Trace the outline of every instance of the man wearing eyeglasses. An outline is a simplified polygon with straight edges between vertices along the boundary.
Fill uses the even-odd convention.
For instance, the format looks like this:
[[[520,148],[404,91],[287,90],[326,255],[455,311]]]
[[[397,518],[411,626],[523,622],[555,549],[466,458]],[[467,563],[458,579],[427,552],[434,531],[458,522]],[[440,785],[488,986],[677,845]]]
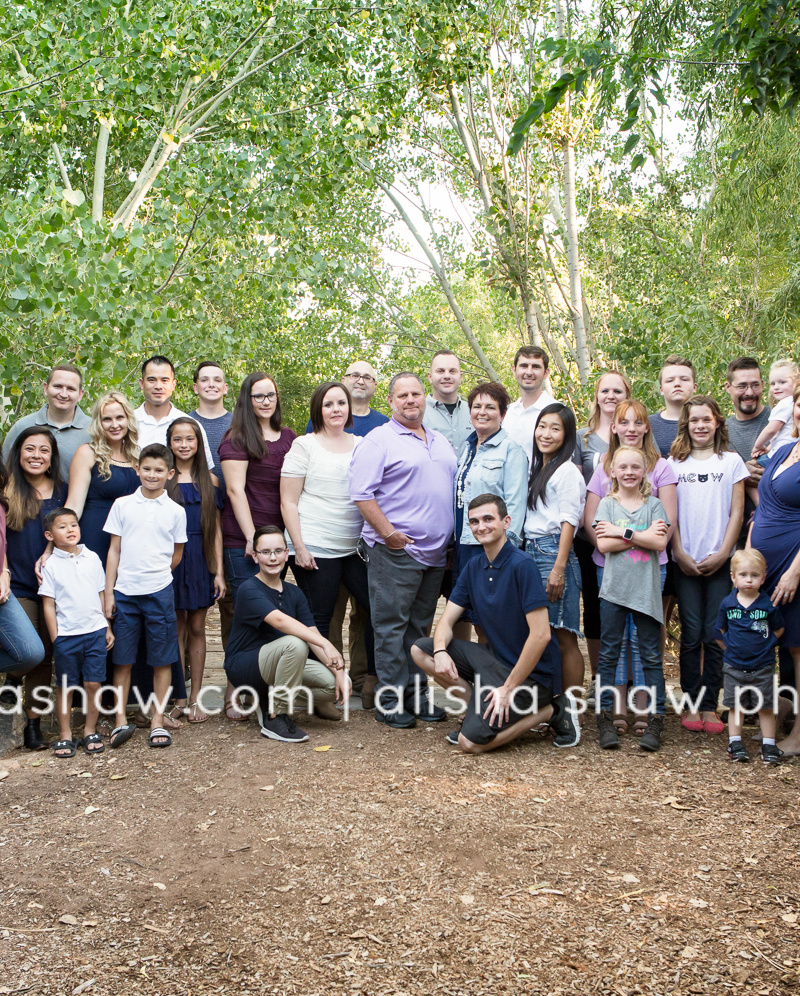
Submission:
[[[367,361],[355,361],[349,365],[343,377],[343,382],[351,395],[353,422],[352,426],[344,431],[364,437],[373,429],[389,421],[387,416],[371,408],[368,404],[377,389],[377,375],[375,370]],[[310,419],[306,427],[306,434],[313,432]]]

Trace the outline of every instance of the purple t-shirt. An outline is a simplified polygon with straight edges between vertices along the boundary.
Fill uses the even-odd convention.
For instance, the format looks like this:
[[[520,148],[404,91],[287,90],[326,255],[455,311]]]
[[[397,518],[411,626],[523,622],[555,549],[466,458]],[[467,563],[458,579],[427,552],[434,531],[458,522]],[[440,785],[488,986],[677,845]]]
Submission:
[[[372,430],[354,452],[350,470],[350,490],[353,501],[376,500],[381,510],[395,528],[407,534],[415,542],[405,548],[408,554],[424,566],[444,566],[446,551],[454,533],[453,489],[457,463],[454,451],[443,435],[427,428],[425,440],[392,418],[388,423]],[[365,521],[361,536],[370,547],[382,540],[371,526]]]
[[[651,485],[653,497],[658,497],[660,487],[678,484],[677,476],[672,465],[663,458],[659,458],[653,470],[647,475]],[[609,478],[604,469],[602,461],[597,466],[587,487],[587,491],[592,493],[601,498],[606,497],[608,493]],[[595,548],[592,558],[597,567],[604,567],[605,557]],[[668,560],[668,555],[666,550],[659,552],[659,564],[666,564]]]

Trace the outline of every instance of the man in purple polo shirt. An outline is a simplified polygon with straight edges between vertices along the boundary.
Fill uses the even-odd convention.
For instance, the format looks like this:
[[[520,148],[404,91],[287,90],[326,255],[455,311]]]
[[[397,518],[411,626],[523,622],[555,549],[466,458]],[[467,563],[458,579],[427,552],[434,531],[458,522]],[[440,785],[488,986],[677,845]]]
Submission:
[[[375,636],[375,661],[378,678],[375,719],[397,729],[415,727],[417,716],[427,722],[443,720],[447,715],[428,698],[427,678],[412,660],[409,651],[416,640],[426,635],[433,618],[445,565],[447,547],[453,533],[453,485],[457,464],[454,451],[443,435],[422,425],[426,409],[425,389],[416,373],[400,372],[389,383],[389,400],[393,419],[370,432],[355,450],[350,471],[350,493],[365,520],[360,548],[367,560],[371,618]]]

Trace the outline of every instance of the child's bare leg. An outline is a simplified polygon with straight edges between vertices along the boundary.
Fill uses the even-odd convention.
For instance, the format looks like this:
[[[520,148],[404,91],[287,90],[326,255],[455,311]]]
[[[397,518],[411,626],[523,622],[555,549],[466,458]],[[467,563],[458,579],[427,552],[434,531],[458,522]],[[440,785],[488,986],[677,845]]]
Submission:
[[[117,697],[117,709],[115,719],[115,727],[121,727],[126,725],[126,708],[131,682],[132,665],[121,666],[115,664],[114,671],[114,684]]]
[[[728,732],[730,738],[741,737],[743,728],[743,714],[740,710],[730,709],[728,716]]]
[[[197,609],[187,613],[187,624],[186,656],[190,670],[191,684],[190,702],[195,705],[202,686],[206,656],[206,641],[205,628],[207,609]]]
[[[171,665],[165,665],[153,668],[153,679],[154,701],[153,712],[151,722],[151,730],[164,726],[164,708],[169,697],[171,682]]]
[[[99,715],[99,704],[100,690],[102,686],[100,682],[84,682],[84,688],[86,696],[85,722],[84,729],[85,735],[95,734]]]
[[[634,704],[634,732],[640,735],[644,732],[647,727],[650,718],[648,713],[649,697],[647,690],[644,687],[635,689],[633,698]]]
[[[623,733],[627,732],[627,694],[628,690],[627,685],[614,685],[613,723],[618,732]]]
[[[774,742],[776,737],[777,723],[777,718],[775,712],[771,709],[764,709],[758,711],[759,723],[762,737],[762,741],[765,738]]]
[[[56,696],[59,725],[59,739],[67,741],[72,740],[71,725],[71,713],[73,693],[70,689],[69,692],[63,684],[57,690]]]

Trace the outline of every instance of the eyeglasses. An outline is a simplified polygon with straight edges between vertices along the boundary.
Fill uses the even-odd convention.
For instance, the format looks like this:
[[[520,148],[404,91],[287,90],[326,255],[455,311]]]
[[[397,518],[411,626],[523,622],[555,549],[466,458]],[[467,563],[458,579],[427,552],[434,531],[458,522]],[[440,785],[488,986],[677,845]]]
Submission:
[[[279,550],[255,550],[254,552],[256,556],[260,556],[268,558],[274,558],[278,559],[286,553],[286,549],[285,547]]]
[[[346,373],[344,376],[355,381],[362,380],[367,383],[376,383],[376,378],[369,374],[361,374],[353,372],[354,373]]]
[[[270,402],[274,401],[277,397],[277,394],[274,392],[266,394],[251,394],[250,398],[258,404],[264,403],[265,401]]]

